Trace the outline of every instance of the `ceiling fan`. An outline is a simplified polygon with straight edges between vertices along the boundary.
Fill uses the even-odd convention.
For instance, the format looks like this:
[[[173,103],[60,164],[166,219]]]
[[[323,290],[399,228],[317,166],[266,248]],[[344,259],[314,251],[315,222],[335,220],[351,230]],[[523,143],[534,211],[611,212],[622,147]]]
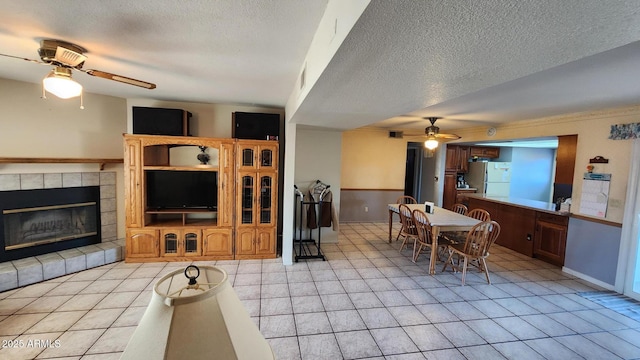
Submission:
[[[452,134],[440,133],[439,127],[435,126],[435,122],[441,118],[435,117],[424,117],[423,119],[427,120],[432,124],[425,128],[425,135],[421,135],[422,137],[426,135],[427,139],[425,142],[425,147],[430,150],[434,150],[438,145],[440,139],[445,140],[456,140],[462,138],[456,134]]]
[[[0,53],[0,56],[10,57],[41,64],[55,66],[43,81],[44,88],[43,93],[45,89],[57,96],[63,98],[69,98],[81,95],[82,90],[82,86],[71,79],[72,70],[77,70],[85,73],[89,75],[111,80],[148,89],[152,89],[157,88],[155,84],[99,70],[89,69],[82,69],[87,58],[84,54],[87,50],[78,45],[60,40],[50,39],[42,39],[38,52],[41,60],[36,60],[17,56]],[[67,88],[68,92],[60,91],[55,87],[54,83],[59,85],[64,83]]]

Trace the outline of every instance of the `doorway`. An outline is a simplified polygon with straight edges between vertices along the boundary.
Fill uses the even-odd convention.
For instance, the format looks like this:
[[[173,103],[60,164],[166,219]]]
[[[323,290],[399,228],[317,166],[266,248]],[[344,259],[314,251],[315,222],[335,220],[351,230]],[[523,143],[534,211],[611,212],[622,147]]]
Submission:
[[[405,187],[404,191],[406,195],[412,196],[420,203],[427,201],[436,202],[435,189],[436,161],[434,156],[424,149],[423,143],[409,142],[407,145],[407,160],[405,176]]]

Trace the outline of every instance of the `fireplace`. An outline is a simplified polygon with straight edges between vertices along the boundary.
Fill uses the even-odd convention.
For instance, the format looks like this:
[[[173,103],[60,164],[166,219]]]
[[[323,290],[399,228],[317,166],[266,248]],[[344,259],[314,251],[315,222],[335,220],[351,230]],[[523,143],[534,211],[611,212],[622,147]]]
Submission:
[[[19,259],[92,244],[101,243],[100,188],[99,185],[78,187],[7,191],[0,191],[0,262]]]

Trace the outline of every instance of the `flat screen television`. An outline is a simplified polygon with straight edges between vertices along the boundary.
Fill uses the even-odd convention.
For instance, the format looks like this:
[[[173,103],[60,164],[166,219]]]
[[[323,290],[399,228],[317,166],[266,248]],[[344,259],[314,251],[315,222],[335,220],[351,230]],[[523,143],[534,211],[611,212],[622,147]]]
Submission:
[[[217,183],[218,173],[211,171],[171,171],[149,170],[145,172],[146,176],[146,195],[147,209],[161,210],[164,209],[207,209],[212,211],[217,210]]]

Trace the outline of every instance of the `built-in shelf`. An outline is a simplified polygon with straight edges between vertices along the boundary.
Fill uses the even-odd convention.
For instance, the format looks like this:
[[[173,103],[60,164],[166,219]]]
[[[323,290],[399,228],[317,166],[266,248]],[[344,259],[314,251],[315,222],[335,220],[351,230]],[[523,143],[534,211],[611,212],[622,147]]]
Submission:
[[[57,163],[95,163],[100,164],[100,170],[103,170],[105,164],[109,164],[124,163],[124,159],[120,158],[53,158],[38,158],[16,157],[0,157],[0,164],[13,163]]]

